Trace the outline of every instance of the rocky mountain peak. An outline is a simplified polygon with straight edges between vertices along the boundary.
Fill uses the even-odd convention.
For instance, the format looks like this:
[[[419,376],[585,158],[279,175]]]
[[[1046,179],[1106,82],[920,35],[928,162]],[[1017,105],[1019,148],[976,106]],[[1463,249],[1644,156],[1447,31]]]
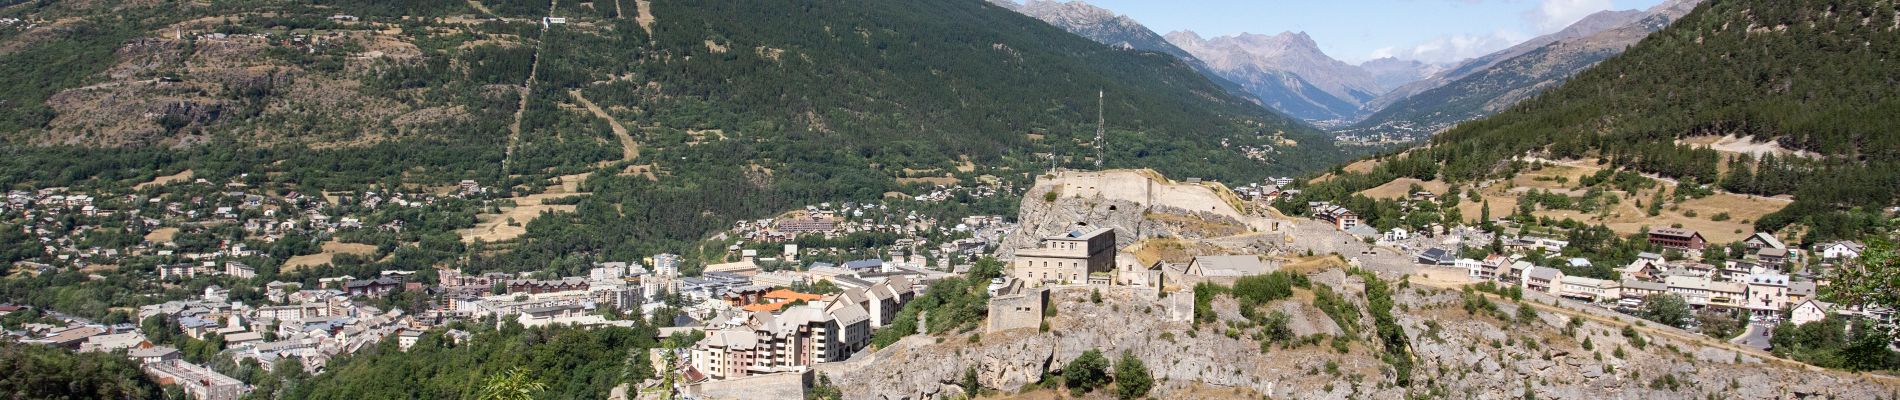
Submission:
[[[1236,82],[1251,82],[1283,79],[1287,73],[1324,92],[1323,96],[1332,98],[1317,101],[1344,104],[1345,110],[1319,119],[1351,118],[1358,107],[1368,100],[1385,91],[1367,71],[1325,55],[1311,36],[1304,32],[1284,32],[1274,35],[1247,33],[1205,39],[1192,31],[1178,31],[1165,36],[1169,41],[1208,64],[1211,68]]]

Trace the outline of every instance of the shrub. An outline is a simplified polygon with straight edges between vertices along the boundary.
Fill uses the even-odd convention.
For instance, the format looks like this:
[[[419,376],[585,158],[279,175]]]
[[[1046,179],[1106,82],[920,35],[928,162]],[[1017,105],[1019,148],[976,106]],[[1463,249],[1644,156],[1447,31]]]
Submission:
[[[1113,377],[1116,382],[1116,397],[1124,400],[1144,398],[1153,387],[1153,378],[1143,362],[1128,351],[1124,351],[1121,358],[1117,363],[1115,372]]]
[[[1064,380],[1069,388],[1080,393],[1086,393],[1107,384],[1109,378],[1107,374],[1108,362],[1099,350],[1090,349],[1064,366],[1062,375]]]

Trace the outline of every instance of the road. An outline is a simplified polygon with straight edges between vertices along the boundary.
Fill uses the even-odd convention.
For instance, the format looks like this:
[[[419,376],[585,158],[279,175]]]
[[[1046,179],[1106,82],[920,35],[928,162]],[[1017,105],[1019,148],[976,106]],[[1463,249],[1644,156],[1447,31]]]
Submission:
[[[1766,351],[1771,347],[1770,340],[1772,337],[1772,327],[1766,325],[1754,323],[1750,323],[1746,331],[1741,335],[1734,339],[1730,340],[1730,343],[1755,349]]]

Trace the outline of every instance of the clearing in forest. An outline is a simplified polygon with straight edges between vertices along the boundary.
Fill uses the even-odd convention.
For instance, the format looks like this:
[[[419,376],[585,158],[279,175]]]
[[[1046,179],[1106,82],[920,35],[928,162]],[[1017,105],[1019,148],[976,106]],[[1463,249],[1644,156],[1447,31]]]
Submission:
[[[527,223],[545,213],[572,212],[578,206],[570,205],[546,204],[547,201],[561,199],[589,194],[582,192],[578,192],[579,184],[586,174],[578,174],[559,177],[558,184],[550,186],[542,193],[510,198],[516,206],[502,207],[499,213],[478,215],[478,222],[474,227],[457,231],[465,243],[481,241],[490,243],[515,239],[525,233]]]
[[[194,175],[194,170],[187,169],[176,174],[156,177],[151,181],[138,184],[133,188],[136,190],[142,190],[147,188],[166,185],[177,182],[186,181],[192,179]]]
[[[339,242],[332,240],[322,244],[320,252],[314,254],[295,256],[286,261],[281,268],[281,272],[291,272],[301,268],[314,267],[333,263],[335,257],[340,254],[348,254],[362,256],[374,255],[378,249],[375,245]]]

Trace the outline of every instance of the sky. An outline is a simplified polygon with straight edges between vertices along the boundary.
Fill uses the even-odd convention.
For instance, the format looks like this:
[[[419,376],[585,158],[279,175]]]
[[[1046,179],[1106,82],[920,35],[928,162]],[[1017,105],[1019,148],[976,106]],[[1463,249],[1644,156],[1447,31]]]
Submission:
[[[1242,33],[1275,34],[1285,31],[1306,31],[1329,56],[1354,64],[1374,58],[1389,57],[1444,63],[1484,55],[1542,34],[1554,32],[1592,13],[1605,10],[1648,9],[1662,0],[1083,0],[1130,17],[1161,34],[1189,29],[1209,38]]]

